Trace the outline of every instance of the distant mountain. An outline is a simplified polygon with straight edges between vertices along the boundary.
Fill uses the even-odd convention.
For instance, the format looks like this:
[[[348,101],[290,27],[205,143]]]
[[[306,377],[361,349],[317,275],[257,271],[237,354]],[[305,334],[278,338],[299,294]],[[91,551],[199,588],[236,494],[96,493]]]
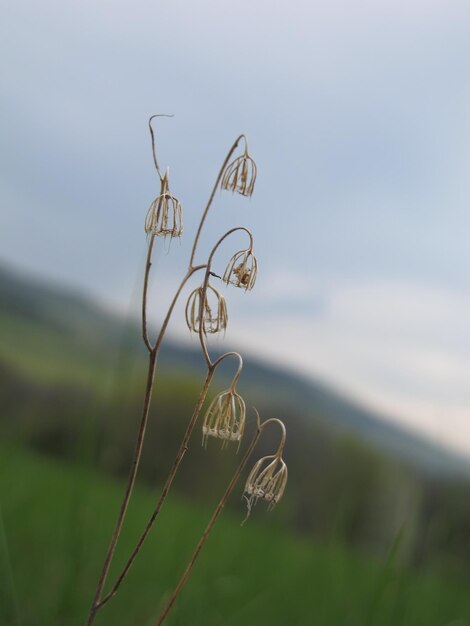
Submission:
[[[361,439],[390,454],[428,471],[470,475],[470,460],[461,457],[416,434],[394,425],[316,381],[304,378],[286,370],[268,365],[264,361],[244,356],[245,364],[241,385],[252,398],[276,408],[276,414],[293,411],[307,420],[315,420],[325,429],[331,429]],[[80,344],[81,348],[89,347],[95,353],[114,355],[117,350],[139,354],[144,353],[136,323],[130,323],[104,309],[81,294],[17,272],[5,266],[0,266],[0,339],[3,332],[9,332],[8,318],[26,322],[59,335],[73,336],[75,345]],[[197,349],[167,340],[162,347],[162,357],[167,367],[175,371],[190,371],[200,374],[205,366]]]

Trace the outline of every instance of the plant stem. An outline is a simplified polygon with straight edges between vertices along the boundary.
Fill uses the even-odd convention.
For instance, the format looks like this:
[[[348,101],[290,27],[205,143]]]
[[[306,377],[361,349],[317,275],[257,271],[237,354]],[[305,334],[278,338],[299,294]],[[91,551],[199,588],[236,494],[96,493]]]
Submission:
[[[154,347],[148,341],[149,353],[149,364],[142,416],[128,480],[124,496],[113,534],[102,569],[86,626],[92,626],[96,613],[102,605],[101,596],[107,577],[118,539],[120,534],[135,481],[140,461],[147,425],[150,405],[153,389],[157,359],[160,347],[166,331],[170,318],[179,296],[188,279],[197,271],[206,266],[198,266],[189,270],[183,279],[171,303]],[[146,283],[148,280],[148,274],[151,264],[149,255],[147,259],[146,276]],[[144,297],[147,292],[144,288]]]
[[[200,236],[204,223],[213,201],[216,192],[221,180],[226,167],[232,155],[241,139],[247,140],[242,133],[235,141],[228,153],[222,165],[216,180],[210,196],[200,222],[195,238],[191,254],[189,265],[192,266],[193,264],[196,251]]]
[[[156,351],[154,350],[149,353],[149,362],[146,387],[141,421],[138,434],[128,480],[125,492],[111,540],[102,569],[93,601],[87,622],[87,626],[91,626],[93,624],[99,605],[101,595],[109,570],[116,546],[123,524],[134,485],[141,456],[148,418],[153,386],[157,355]]]
[[[226,490],[218,504],[205,530],[202,535],[190,560],[182,576],[169,601],[159,616],[156,626],[161,626],[172,607],[178,595],[184,586],[204,545],[213,527],[221,513],[226,503],[237,483],[240,476],[256,445],[261,434],[261,427],[258,426],[255,434],[240,464],[232,478]]]
[[[112,589],[102,601],[102,594],[121,531],[136,478],[141,456],[147,425],[155,375],[158,353],[176,302],[184,286],[193,273],[200,269],[206,268],[205,293],[211,264],[194,266],[194,259],[201,231],[223,174],[229,160],[241,139],[246,139],[244,135],[240,135],[233,144],[220,170],[197,230],[188,267],[188,270],[173,299],[154,345],[150,342],[147,332],[147,298],[155,235],[151,236],[147,253],[142,302],[142,332],[143,340],[149,352],[149,361],[143,411],[128,480],[124,496],[96,589],[86,626],[92,626],[98,611],[115,593],[140,550],[162,506],[186,451],[188,442],[205,398],[216,367],[223,357],[217,360],[217,365],[212,364],[204,341],[201,337],[201,343],[208,368],[208,372],[204,386],[173,465],[156,508],[134,550]],[[163,181],[156,156],[155,138],[151,122],[156,116],[152,116],[149,121],[154,164],[161,182]]]
[[[208,372],[194,411],[183,438],[169,474],[167,478],[156,506],[146,526],[128,560],[125,565],[108,594],[103,598],[99,604],[99,608],[109,601],[117,591],[127,574],[134,561],[141,549],[159,513],[168,494],[179,467],[188,449],[188,444],[198,417],[207,395],[208,390],[214,374],[215,367],[211,367]]]
[[[143,340],[149,352],[153,349],[148,338],[147,329],[147,299],[149,279],[150,270],[152,265],[151,259],[155,240],[155,235],[152,234],[149,243],[147,255],[146,262],[142,300],[142,332]]]

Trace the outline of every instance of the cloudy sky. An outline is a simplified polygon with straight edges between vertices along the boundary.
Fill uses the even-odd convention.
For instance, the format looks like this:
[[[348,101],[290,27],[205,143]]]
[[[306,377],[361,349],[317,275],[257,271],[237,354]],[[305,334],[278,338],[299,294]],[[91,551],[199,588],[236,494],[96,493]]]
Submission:
[[[152,165],[146,122],[153,112],[173,113],[176,117],[157,121],[160,164],[170,166],[171,188],[183,204],[185,231],[183,241],[157,251],[157,271],[153,281],[152,314],[156,320],[184,270],[198,218],[221,162],[235,137],[245,131],[260,174],[251,200],[219,193],[201,244],[201,261],[209,244],[229,227],[244,224],[253,230],[261,274],[252,294],[227,292],[231,320],[226,340],[232,345],[277,360],[331,384],[392,418],[462,451],[470,452],[470,176],[470,6],[467,1],[373,0],[286,1],[240,0],[236,3],[212,0],[163,2],[84,0],[80,2],[5,0],[0,30],[2,164],[0,170],[0,261],[89,292],[110,307],[136,315],[145,253],[144,216],[159,187]],[[218,270],[244,242],[242,236],[223,247],[216,263]],[[180,311],[170,331],[177,337],[186,337]]]

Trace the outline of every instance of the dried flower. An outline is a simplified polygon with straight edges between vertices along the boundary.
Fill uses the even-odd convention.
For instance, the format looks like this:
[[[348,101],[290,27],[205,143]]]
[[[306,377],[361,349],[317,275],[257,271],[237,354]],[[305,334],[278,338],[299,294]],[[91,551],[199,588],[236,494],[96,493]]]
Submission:
[[[202,299],[204,291],[203,287],[196,288],[190,295],[186,307],[186,322],[190,331],[199,333],[201,326],[201,311],[202,313],[202,329],[205,334],[211,334],[219,332],[226,329],[228,318],[226,303],[222,295],[214,288],[208,284],[203,303]],[[213,294],[216,304],[211,307],[209,294]]]
[[[244,250],[235,254],[230,260],[223,276],[223,281],[227,283],[246,290],[251,290],[255,283],[257,275],[257,261],[251,250]]]
[[[145,230],[146,234],[167,237],[180,237],[183,231],[182,214],[181,204],[177,198],[170,194],[169,189],[168,170],[161,180],[161,193],[151,204],[147,213],[145,224]]]
[[[245,146],[244,154],[233,160],[227,167],[224,172],[221,184],[222,189],[229,190],[233,192],[237,192],[245,196],[251,196],[253,192],[257,174],[257,168],[255,162],[248,154],[247,146]]]
[[[247,480],[244,491],[250,512],[252,505],[260,499],[267,501],[270,509],[279,502],[284,492],[287,481],[288,475],[287,467],[280,455],[278,454],[264,457],[257,461],[250,473]]]
[[[224,445],[231,441],[240,442],[244,432],[246,411],[245,403],[241,396],[232,388],[221,393],[216,396],[208,408],[205,414],[202,427],[203,437],[203,445],[206,444],[209,437],[215,437],[224,440]]]

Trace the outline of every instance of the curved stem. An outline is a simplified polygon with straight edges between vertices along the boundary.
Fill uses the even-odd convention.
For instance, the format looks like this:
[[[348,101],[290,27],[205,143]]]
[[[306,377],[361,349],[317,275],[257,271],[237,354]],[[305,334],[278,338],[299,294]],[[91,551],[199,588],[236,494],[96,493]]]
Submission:
[[[211,273],[212,261],[216,252],[224,240],[235,232],[241,231],[247,233],[250,243],[249,249],[251,250],[253,246],[253,236],[250,230],[245,227],[234,227],[225,233],[217,242],[211,250],[206,267],[206,271],[201,294],[199,308],[199,331],[198,333],[202,351],[207,365],[209,368],[213,365],[207,347],[207,340],[203,322],[204,306],[206,301],[208,284]]]
[[[248,228],[242,226],[238,226],[231,229],[224,234],[217,242],[212,249],[208,259],[207,266],[208,264],[209,269],[212,263],[212,260],[217,250],[226,238],[232,234],[239,231],[243,231],[248,235],[250,243],[248,250],[252,251],[253,245],[253,236],[251,232]]]
[[[251,455],[265,427],[272,423],[277,423],[281,428],[282,433],[281,438],[281,442],[276,455],[281,451],[284,446],[286,435],[286,430],[282,421],[276,418],[272,418],[260,423],[259,412],[255,409],[257,424],[256,430],[252,440],[242,460],[213,514],[195,549],[191,558],[181,578],[170,599],[161,613],[155,626],[161,626],[172,607],[178,595],[184,586],[205,543],[211,531],[222,511],[226,503],[237,483],[243,470]]]
[[[203,214],[197,231],[192,250],[189,265],[192,266],[193,264],[196,251],[202,229],[211,206],[216,192],[222,178],[224,171],[228,164],[233,153],[237,147],[241,139],[244,139],[246,145],[246,137],[242,133],[236,140],[230,149],[223,163],[219,172],[212,191]]]
[[[152,150],[153,159],[156,170],[161,181],[162,181],[162,177],[161,173],[156,156],[156,152],[155,137],[154,132],[152,126],[152,120],[157,117],[173,117],[173,114],[155,114],[150,117],[148,122],[150,134],[151,134]]]
[[[167,604],[159,616],[156,626],[161,626],[172,607],[178,595],[184,586],[205,543],[211,531],[222,511],[226,503],[237,483],[241,474],[255,447],[261,434],[261,429],[257,428],[254,436],[240,464],[232,478],[226,490],[218,504],[207,526],[202,535],[190,560],[176,588]]]
[[[177,302],[179,296],[186,283],[191,276],[196,272],[207,267],[204,265],[200,265],[189,269],[187,273],[183,279],[171,303],[167,313],[161,327],[161,329],[155,344],[154,349],[158,352],[162,342],[169,322],[174,308]]]
[[[215,368],[226,358],[233,356],[239,359],[239,364],[236,372],[232,381],[233,387],[237,383],[240,377],[242,371],[243,365],[243,360],[240,354],[236,352],[232,351],[224,354],[220,356],[214,361],[213,366]]]
[[[280,419],[274,418],[270,418],[262,423],[260,427],[261,429],[265,428],[268,424],[274,423],[281,427],[281,439],[277,450],[274,456],[281,457],[285,445],[286,437],[286,429],[284,423]]]

